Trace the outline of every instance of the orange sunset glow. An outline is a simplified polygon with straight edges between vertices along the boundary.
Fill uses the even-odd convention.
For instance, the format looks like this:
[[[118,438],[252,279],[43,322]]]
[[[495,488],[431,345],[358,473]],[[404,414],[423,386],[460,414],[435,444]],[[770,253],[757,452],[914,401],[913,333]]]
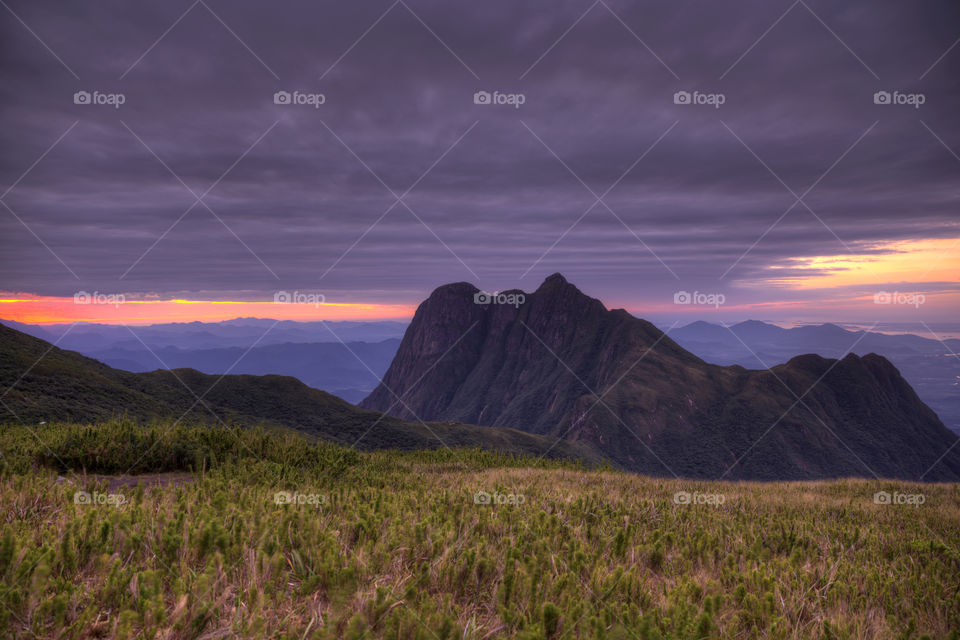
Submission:
[[[770,270],[775,274],[780,270],[788,269],[793,272],[787,277],[774,276],[767,281],[771,284],[782,285],[798,289],[817,289],[866,284],[908,282],[919,284],[926,282],[954,282],[960,279],[960,238],[927,239],[898,243],[886,244],[876,247],[878,254],[842,254],[788,259],[787,265],[770,266]]]
[[[90,322],[110,324],[146,324],[176,322],[215,322],[241,317],[255,317],[305,321],[328,320],[377,320],[410,318],[415,310],[415,305],[366,304],[325,302],[321,304],[196,300],[173,299],[169,300],[135,300],[106,298],[88,303],[78,303],[71,297],[46,297],[0,294],[0,318],[26,323],[41,324],[76,322]]]

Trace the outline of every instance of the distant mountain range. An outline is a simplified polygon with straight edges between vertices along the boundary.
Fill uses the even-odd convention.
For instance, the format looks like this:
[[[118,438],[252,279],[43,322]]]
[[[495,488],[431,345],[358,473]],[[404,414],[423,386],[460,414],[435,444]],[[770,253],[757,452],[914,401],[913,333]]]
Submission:
[[[450,423],[425,423],[401,420],[370,411],[361,410],[333,395],[308,387],[291,376],[208,375],[189,369],[135,373],[118,370],[74,352],[65,350],[0,324],[0,423],[13,422],[32,424],[42,440],[42,421],[68,421],[91,423],[122,416],[142,422],[159,421],[169,424],[179,419],[191,422],[254,425],[296,429],[311,436],[364,449],[390,448],[407,449],[477,446],[500,451],[581,459],[595,464],[601,457],[589,447],[517,431]]]
[[[410,327],[400,322],[280,322],[251,318],[215,323],[182,323],[131,327],[89,324],[35,326],[2,321],[24,332],[0,327],[0,392],[13,384],[0,409],[29,422],[60,420],[96,421],[123,414],[138,420],[216,421],[191,390],[223,421],[289,427],[329,440],[371,448],[440,446],[432,431],[450,446],[471,445],[609,461],[624,468],[659,475],[777,479],[876,475],[929,480],[960,480],[960,445],[938,460],[957,441],[923,401],[957,425],[960,341],[851,331],[830,324],[787,329],[754,320],[727,327],[698,321],[667,334],[622,310],[610,311],[556,274],[521,304],[475,304],[476,289],[465,282],[439,288],[421,305]],[[58,341],[96,360],[48,344],[42,340]],[[356,403],[368,394],[361,411],[319,388]],[[413,415],[432,422],[426,428]]]
[[[467,282],[441,286],[419,307],[380,386],[360,406],[408,419],[414,413],[422,418],[514,427],[588,445],[627,469],[659,475],[761,479],[805,479],[844,476],[871,476],[960,481],[960,450],[957,435],[949,431],[886,358],[873,354],[832,360],[816,355],[800,355],[764,371],[706,363],[649,323],[620,310],[609,310],[555,273],[519,305],[512,290],[491,301]],[[779,334],[777,326],[751,325],[760,335]],[[700,327],[719,336],[723,328]]]
[[[396,338],[376,343],[357,342],[343,343],[282,343],[248,349],[237,347],[186,350],[175,347],[166,347],[149,350],[142,345],[125,349],[118,348],[89,351],[84,354],[111,366],[133,372],[144,372],[164,368],[191,368],[204,373],[215,374],[225,373],[263,375],[272,374],[292,376],[311,387],[327,391],[350,402],[356,403],[372,391],[389,365],[401,341]]]
[[[80,353],[119,369],[141,373],[162,368],[192,368],[208,374],[230,373],[259,375],[272,374],[293,376],[313,388],[325,390],[352,403],[358,403],[375,389],[396,353],[407,323],[391,321],[357,322],[302,322],[249,318],[212,323],[174,323],[129,327],[86,323],[37,326],[2,320],[6,325]],[[862,355],[873,352],[889,358],[922,399],[949,428],[960,434],[960,346],[959,339],[938,340],[907,334],[891,335],[875,332],[852,331],[830,324],[787,329],[759,321],[747,321],[729,327],[700,321],[669,331],[671,339],[710,363],[724,365],[739,364],[750,369],[760,369],[810,352],[831,358],[842,357],[853,344],[853,352]]]
[[[287,343],[377,342],[401,338],[408,323],[393,321],[318,321],[312,322],[290,321],[256,318],[237,318],[228,321],[155,324],[143,326],[130,326],[89,323],[33,325],[6,320],[0,320],[4,325],[50,342],[57,342],[61,348],[84,353],[100,349],[124,349],[141,347],[141,341],[151,348],[176,347],[183,350],[234,347],[248,348],[255,344],[259,346]]]
[[[751,369],[760,369],[805,353],[816,353],[825,357],[840,358],[850,349],[857,354],[878,353],[890,360],[912,386],[922,400],[935,411],[948,428],[960,434],[960,339],[937,340],[908,334],[894,335],[873,332],[851,331],[832,324],[799,327],[788,329],[757,321],[747,321],[727,327],[700,321],[670,331],[669,335],[680,345],[709,362],[722,365],[738,364]]]
[[[144,372],[168,368],[190,368],[209,374],[231,373],[260,375],[273,374],[293,376],[311,387],[325,390],[351,402],[358,402],[373,390],[394,356],[406,324],[398,322],[300,322],[250,318],[241,318],[217,323],[179,323],[133,326],[90,324],[36,326],[8,321],[2,321],[8,326],[117,368],[133,372]]]

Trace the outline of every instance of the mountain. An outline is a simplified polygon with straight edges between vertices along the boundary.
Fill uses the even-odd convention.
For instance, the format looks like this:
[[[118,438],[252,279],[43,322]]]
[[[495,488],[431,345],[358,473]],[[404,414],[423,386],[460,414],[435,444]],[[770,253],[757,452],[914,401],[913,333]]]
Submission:
[[[40,326],[4,321],[7,326],[90,357],[116,368],[134,372],[144,372],[162,368],[192,368],[208,374],[241,373],[256,375],[274,374],[294,376],[309,386],[327,391],[350,402],[358,402],[372,391],[389,365],[396,351],[406,323],[387,321],[359,322],[302,322],[252,318],[239,319],[213,323],[172,323],[133,327],[85,323]]]
[[[380,386],[359,405],[400,417],[460,421],[495,427],[509,425],[534,433],[588,443],[625,468],[650,474],[755,479],[804,479],[846,476],[877,476],[932,480],[960,480],[960,448],[950,449],[958,440],[922,402],[888,359],[872,354],[833,360],[805,354],[765,371],[709,364],[685,349],[648,322],[619,309],[609,310],[555,273],[519,305],[519,292],[508,291],[487,305],[474,302],[478,289],[465,282],[438,287],[419,307]]]
[[[514,453],[529,453],[582,459],[596,464],[602,458],[588,447],[509,429],[494,429],[448,422],[426,423],[402,420],[359,409],[337,397],[310,387],[290,376],[208,375],[191,369],[161,370],[143,374],[118,370],[74,352],[68,351],[0,324],[0,410],[5,415],[0,421],[16,421],[34,425],[45,421],[96,422],[123,415],[140,422],[185,420],[191,422],[257,425],[292,428],[326,440],[366,449],[385,448],[411,449],[466,446],[476,446]]]
[[[350,402],[358,402],[372,391],[389,365],[400,343],[399,337],[379,342],[319,343],[283,343],[251,348],[229,347],[210,349],[186,349],[170,346],[148,350],[143,344],[132,345],[128,348],[113,348],[87,351],[81,353],[111,366],[133,372],[151,371],[159,368],[191,368],[207,374],[221,374],[228,371],[238,374],[266,375],[271,374],[292,376],[311,387],[325,390]]]
[[[960,434],[960,355],[960,339],[937,340],[910,334],[889,334],[867,331],[852,331],[833,324],[800,327],[788,329],[758,321],[747,321],[727,327],[700,321],[670,331],[670,337],[682,346],[714,364],[727,365],[737,364],[750,368],[761,368],[806,353],[816,353],[826,357],[841,357],[849,350],[861,355],[873,352],[884,356],[892,362],[916,391],[921,400],[933,409],[948,428]]]
[[[392,321],[280,321],[258,318],[237,318],[232,320],[217,322],[166,323],[141,326],[131,326],[88,323],[32,325],[5,320],[0,320],[5,325],[49,342],[55,342],[62,348],[87,353],[96,350],[116,348],[125,349],[140,349],[144,343],[152,349],[171,347],[187,350],[237,347],[246,349],[255,344],[259,346],[288,343],[378,342],[402,337],[407,323]]]

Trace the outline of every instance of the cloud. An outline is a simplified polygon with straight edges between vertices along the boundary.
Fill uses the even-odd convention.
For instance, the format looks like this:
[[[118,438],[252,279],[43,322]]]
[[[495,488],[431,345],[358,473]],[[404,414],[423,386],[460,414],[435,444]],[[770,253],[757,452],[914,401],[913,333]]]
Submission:
[[[958,36],[960,9],[947,1],[924,5],[749,2],[745,4],[587,2],[458,4],[412,1],[346,4],[223,2],[142,5],[9,2],[46,46],[16,20],[3,21],[0,96],[3,183],[14,186],[3,200],[21,220],[0,207],[2,288],[68,296],[79,288],[136,291],[320,289],[385,303],[414,301],[442,282],[467,279],[487,288],[532,287],[555,270],[599,296],[638,300],[716,279],[729,268],[728,286],[744,288],[799,258],[864,252],[875,244],[958,237],[955,184],[960,174],[957,77],[960,48],[943,55]],[[273,104],[277,90],[324,94],[320,107]],[[73,104],[80,90],[124,94],[122,107]],[[676,91],[724,94],[721,108],[673,103]],[[925,94],[923,106],[873,104],[876,91]],[[524,94],[523,106],[473,104],[476,91]]]

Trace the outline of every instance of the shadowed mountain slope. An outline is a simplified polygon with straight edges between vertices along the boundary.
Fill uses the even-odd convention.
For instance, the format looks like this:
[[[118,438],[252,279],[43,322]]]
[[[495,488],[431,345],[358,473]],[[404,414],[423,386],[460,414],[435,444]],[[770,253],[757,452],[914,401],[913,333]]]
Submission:
[[[423,419],[459,421],[492,426],[506,426],[589,444],[626,468],[651,474],[766,479],[804,479],[842,476],[893,477],[930,480],[960,480],[960,447],[950,450],[957,438],[917,396],[889,360],[874,354],[832,360],[813,355],[799,356],[765,371],[708,364],[676,344],[652,324],[620,310],[609,310],[555,273],[521,304],[475,303],[476,288],[464,282],[438,287],[420,306],[382,383],[360,406],[408,419],[414,413]]]
[[[920,397],[953,432],[960,434],[960,359],[960,339],[942,339],[927,328],[927,337],[910,334],[886,334],[869,331],[845,329],[831,324],[801,326],[787,329],[759,321],[746,321],[727,327],[700,321],[670,331],[670,336],[682,346],[711,363],[721,365],[739,364],[748,368],[763,368],[774,363],[786,361],[800,354],[816,353],[825,357],[842,358],[850,350],[858,354],[877,353],[890,360]]]
[[[36,425],[42,421],[97,422],[123,415],[140,422],[185,420],[191,422],[239,424],[292,428],[326,440],[365,449],[389,448],[408,449],[475,446],[513,453],[547,454],[553,457],[579,458],[595,464],[601,458],[587,446],[508,429],[497,429],[461,424],[406,421],[359,409],[331,394],[308,387],[293,377],[272,375],[207,375],[191,369],[159,370],[146,373],[134,373],[118,370],[74,352],[62,350],[42,340],[0,325],[0,410],[5,416],[0,422],[19,422]]]

